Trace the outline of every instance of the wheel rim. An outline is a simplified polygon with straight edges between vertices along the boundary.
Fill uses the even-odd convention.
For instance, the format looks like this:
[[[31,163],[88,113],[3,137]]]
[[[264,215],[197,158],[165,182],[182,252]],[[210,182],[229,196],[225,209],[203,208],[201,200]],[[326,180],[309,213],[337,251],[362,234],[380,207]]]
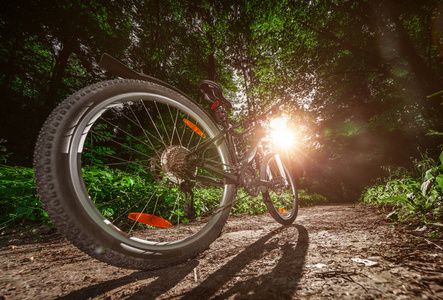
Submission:
[[[292,177],[290,176],[286,165],[282,163],[279,155],[273,155],[266,163],[266,180],[272,181],[272,187],[267,189],[265,196],[269,202],[273,205],[275,211],[282,219],[287,220],[291,219],[297,212],[297,203],[296,198],[297,196],[294,183]]]
[[[222,213],[211,214],[210,211],[227,204],[231,187],[221,184],[214,185],[200,180],[203,175],[219,182],[221,179],[203,172],[187,162],[183,157],[205,140],[186,124],[183,119],[188,120],[200,128],[206,137],[214,137],[218,132],[217,128],[204,116],[198,114],[178,100],[156,94],[144,93],[129,93],[115,96],[89,108],[79,121],[70,140],[69,153],[70,176],[77,196],[90,218],[103,230],[120,241],[123,247],[148,251],[167,250],[191,244],[206,234],[221,217]],[[133,212],[159,217],[171,224],[167,229],[154,226],[142,223],[139,215],[136,220],[127,218]],[[229,162],[225,146],[211,146],[207,153],[211,160],[220,166],[225,166]],[[200,217],[193,219],[187,217],[183,209],[190,198],[190,191],[194,192],[194,208]],[[182,174],[181,169],[195,173],[194,177]]]

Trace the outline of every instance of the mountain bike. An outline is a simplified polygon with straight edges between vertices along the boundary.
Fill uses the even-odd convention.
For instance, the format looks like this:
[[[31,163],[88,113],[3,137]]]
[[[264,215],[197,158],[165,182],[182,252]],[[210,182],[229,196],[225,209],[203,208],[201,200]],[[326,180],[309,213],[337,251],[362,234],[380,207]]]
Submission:
[[[134,269],[156,269],[179,263],[192,258],[206,249],[220,234],[234,203],[246,197],[257,197],[261,194],[270,214],[281,224],[290,225],[297,217],[298,207],[296,183],[287,156],[271,149],[266,120],[280,114],[279,107],[287,101],[281,101],[259,116],[237,124],[228,118],[232,105],[223,95],[222,88],[214,81],[204,80],[198,86],[199,94],[208,107],[207,110],[178,89],[158,79],[134,71],[105,53],[100,63],[103,68],[122,78],[93,84],[75,93],[63,101],[50,115],[42,128],[36,144],[34,159],[35,176],[38,193],[44,208],[56,227],[77,247],[92,257],[115,266]],[[243,197],[236,196],[241,189]]]

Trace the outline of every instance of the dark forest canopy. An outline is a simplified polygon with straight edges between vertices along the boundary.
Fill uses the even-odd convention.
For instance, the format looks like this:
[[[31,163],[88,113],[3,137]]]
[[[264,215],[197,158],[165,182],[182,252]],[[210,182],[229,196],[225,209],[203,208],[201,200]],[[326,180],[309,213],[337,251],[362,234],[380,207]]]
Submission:
[[[441,141],[426,135],[430,130],[443,132],[443,105],[439,91],[443,90],[443,7],[440,0],[318,1],[265,1],[261,0],[185,1],[158,0],[146,1],[17,0],[2,1],[0,13],[0,51],[2,108],[0,112],[0,138],[7,140],[7,149],[15,154],[9,160],[10,164],[31,165],[32,150],[38,130],[50,111],[70,93],[89,84],[113,77],[99,69],[97,62],[104,51],[123,61],[135,69],[169,82],[195,98],[197,82],[207,78],[218,81],[241,110],[241,116],[253,115],[279,99],[290,96],[294,100],[286,112],[300,131],[300,142],[295,156],[302,174],[302,186],[336,199],[355,197],[370,180],[382,175],[380,165],[407,165],[421,150],[436,154]]]

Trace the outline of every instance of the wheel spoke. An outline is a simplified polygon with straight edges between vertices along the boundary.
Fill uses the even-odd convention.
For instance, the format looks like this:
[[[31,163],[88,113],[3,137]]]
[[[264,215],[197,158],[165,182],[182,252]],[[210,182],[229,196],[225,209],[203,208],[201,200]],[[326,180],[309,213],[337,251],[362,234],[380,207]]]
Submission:
[[[105,153],[101,153],[93,149],[87,148],[85,148],[85,150],[107,157],[115,159],[120,161],[121,162],[109,163],[104,163],[103,165],[107,166],[111,166],[124,165],[130,164],[144,168],[146,168],[146,166],[140,163],[143,162],[147,162],[151,160],[138,160],[136,161],[124,159],[116,156]]]
[[[151,145],[154,150],[155,148],[151,140],[150,140],[148,136],[148,132],[144,129],[139,120],[135,114],[132,108],[130,107],[129,107],[137,122],[139,126],[142,130],[145,136]]]
[[[183,126],[183,130],[181,138],[181,140],[184,140],[184,136],[186,132],[187,126]],[[189,115],[185,115],[187,116],[184,118],[189,119]],[[188,142],[189,144],[190,140],[190,138]],[[193,130],[192,132],[194,132]],[[189,146],[188,147],[189,149]]]
[[[117,144],[129,150],[131,150],[146,157],[150,157],[150,156],[135,149],[125,144],[119,142],[113,139],[110,139],[110,141],[112,141]],[[105,136],[92,130],[90,131],[100,137],[109,138]],[[155,154],[160,154],[153,148],[152,149],[157,153]]]
[[[138,128],[141,129],[144,134],[151,145],[147,147],[149,147],[155,150],[155,148],[153,144],[149,138],[145,135],[149,135],[154,139],[155,139],[161,143],[161,140],[160,140],[142,127],[140,123],[137,123],[135,122],[125,114],[122,112],[116,112],[116,114],[123,117]],[[111,108],[111,110],[115,112],[115,108]],[[146,144],[145,142],[144,144]],[[131,110],[132,112],[132,109]]]
[[[154,101],[154,104],[157,110],[158,115],[161,121],[162,125],[165,130],[166,136],[167,136],[169,141],[170,141],[169,144],[172,145],[172,140],[169,136],[167,129],[164,122],[162,114],[160,112],[156,101]]]
[[[142,104],[151,121],[154,126],[155,129],[161,140],[161,142],[166,148],[166,143],[165,143],[163,138],[160,133],[151,115],[146,107],[146,104],[145,106],[144,101],[141,101]]]
[[[158,186],[152,194],[148,201],[146,203],[144,207],[140,213],[144,213],[153,196],[155,195],[160,186]],[[137,223],[138,220],[135,220],[133,223],[133,224],[131,228],[128,233],[129,235]]]
[[[178,124],[179,111],[180,110],[176,109],[177,113],[176,111],[176,116],[174,124],[174,128],[177,134],[177,135],[179,142],[180,146],[184,146],[182,145],[182,141],[180,137],[178,127],[177,128]]]
[[[177,132],[177,137],[180,145],[183,146],[181,141],[180,136],[178,132],[177,125],[179,112],[178,108],[177,110],[176,108],[177,112],[175,116],[175,120],[171,111],[170,107],[168,104],[168,109],[171,119],[172,121],[173,119],[173,131],[171,135],[171,147],[172,145],[175,133]]]
[[[101,118],[101,120],[102,120],[109,124],[115,128],[118,128],[118,130],[124,133],[142,144],[148,147],[153,148],[153,146],[151,142],[151,146],[146,143],[140,139],[131,134],[115,125],[104,118]],[[131,121],[134,125],[135,123]],[[161,141],[157,139],[157,140],[161,142]],[[135,125],[139,126],[138,124]],[[156,150],[154,149],[153,149],[154,151]],[[142,127],[141,129],[143,129]]]

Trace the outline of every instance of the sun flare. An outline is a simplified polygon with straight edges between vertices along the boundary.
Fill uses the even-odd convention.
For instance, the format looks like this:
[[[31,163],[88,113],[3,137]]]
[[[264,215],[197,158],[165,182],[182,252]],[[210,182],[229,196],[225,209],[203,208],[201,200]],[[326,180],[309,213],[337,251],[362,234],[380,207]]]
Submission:
[[[275,145],[282,148],[288,149],[294,146],[295,142],[295,134],[287,125],[287,119],[283,118],[278,118],[274,119],[270,122],[271,134],[272,139]]]

